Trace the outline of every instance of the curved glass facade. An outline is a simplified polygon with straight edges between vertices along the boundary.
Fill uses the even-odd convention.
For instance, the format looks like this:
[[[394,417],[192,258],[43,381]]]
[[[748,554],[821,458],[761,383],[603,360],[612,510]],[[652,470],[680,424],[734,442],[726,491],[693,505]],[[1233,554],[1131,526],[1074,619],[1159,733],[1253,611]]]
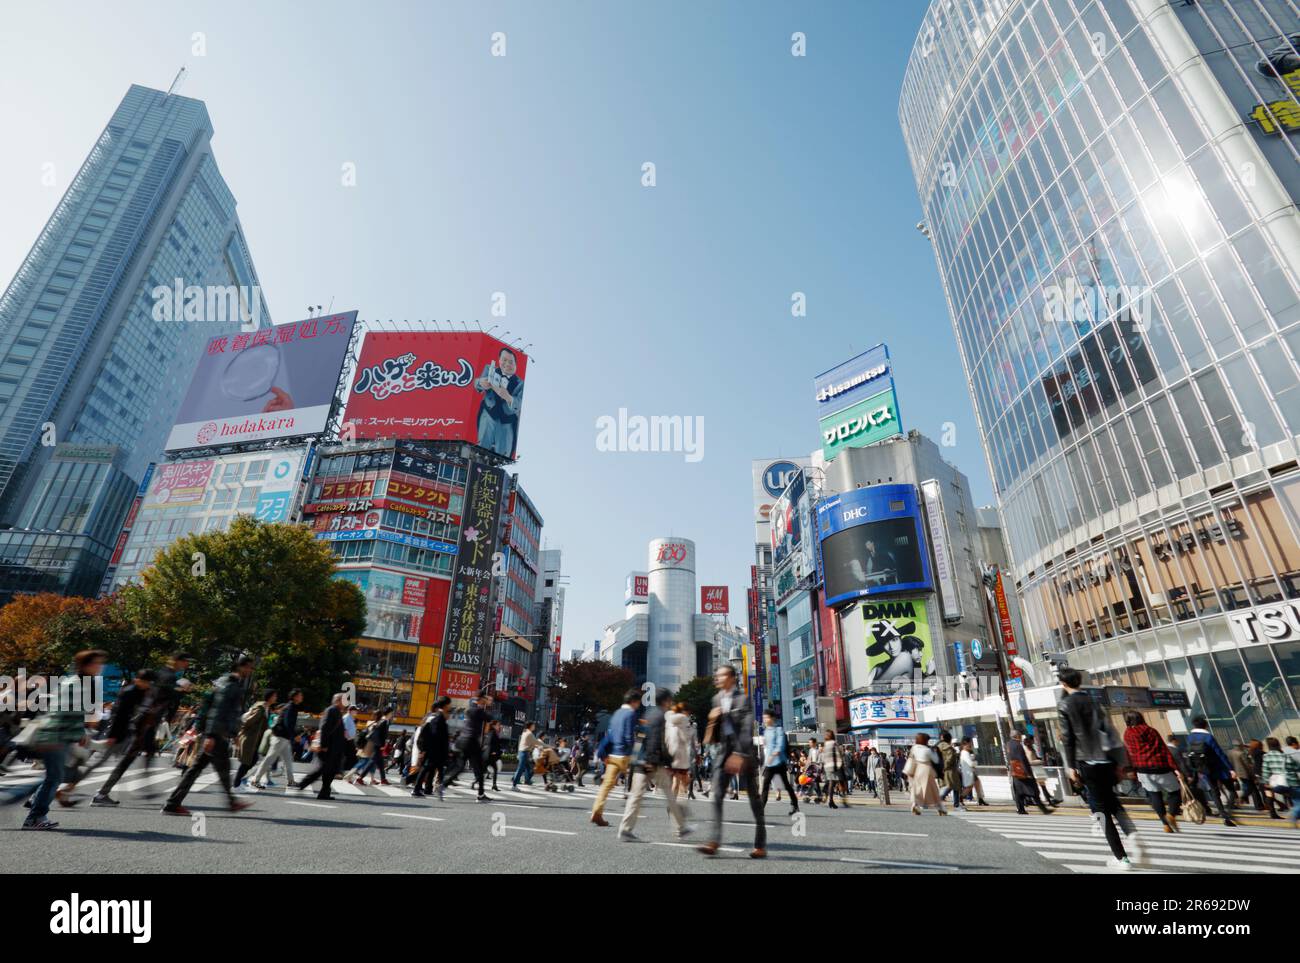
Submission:
[[[1300,473],[1295,442],[1300,428],[1300,133],[1288,125],[1300,118],[1300,9],[1293,0],[1205,0],[1187,6],[1156,0],[933,0],[914,46],[901,94],[900,120],[976,411],[1034,647],[1073,650],[1071,661],[1110,683],[1179,687],[1230,737],[1294,729],[1300,688],[1300,615],[1285,604],[1300,597]],[[1276,607],[1287,631],[1251,634]]]

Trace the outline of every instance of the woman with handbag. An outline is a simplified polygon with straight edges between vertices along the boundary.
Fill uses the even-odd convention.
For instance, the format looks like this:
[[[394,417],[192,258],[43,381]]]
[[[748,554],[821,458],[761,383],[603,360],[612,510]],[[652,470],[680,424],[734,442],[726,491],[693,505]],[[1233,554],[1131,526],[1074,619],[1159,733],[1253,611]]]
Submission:
[[[1039,795],[1035,775],[1023,742],[1024,735],[1018,730],[1011,730],[1011,740],[1007,746],[1008,771],[1017,812],[1022,815],[1027,814],[1026,803],[1034,803],[1043,814],[1050,814],[1051,810],[1045,805]]]
[[[929,745],[929,736],[924,733],[918,733],[904,763],[903,772],[908,781],[913,814],[920,816],[922,809],[934,806],[940,815],[947,815],[940,799],[936,771],[940,763],[939,755]]]
[[[1181,810],[1181,785],[1176,762],[1159,733],[1148,725],[1140,712],[1128,709],[1123,716],[1126,727],[1123,738],[1129,758],[1138,780],[1166,833],[1179,832],[1177,819]]]

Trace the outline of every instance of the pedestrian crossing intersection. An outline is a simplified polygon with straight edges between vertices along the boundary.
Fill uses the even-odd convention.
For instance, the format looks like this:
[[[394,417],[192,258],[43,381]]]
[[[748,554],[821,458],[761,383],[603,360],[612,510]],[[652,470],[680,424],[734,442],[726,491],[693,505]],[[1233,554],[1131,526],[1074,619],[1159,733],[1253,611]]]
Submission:
[[[1212,820],[1200,826],[1180,820],[1181,832],[1166,834],[1155,820],[1136,820],[1136,835],[1142,859],[1133,859],[1133,872],[1285,874],[1300,873],[1300,832],[1283,823],[1278,828],[1249,826],[1228,827]],[[1092,821],[1087,813],[1055,815],[971,812],[957,817],[1012,841],[1076,873],[1112,872],[1107,862],[1111,854],[1104,836],[1094,835]],[[1126,842],[1131,857],[1133,847]]]

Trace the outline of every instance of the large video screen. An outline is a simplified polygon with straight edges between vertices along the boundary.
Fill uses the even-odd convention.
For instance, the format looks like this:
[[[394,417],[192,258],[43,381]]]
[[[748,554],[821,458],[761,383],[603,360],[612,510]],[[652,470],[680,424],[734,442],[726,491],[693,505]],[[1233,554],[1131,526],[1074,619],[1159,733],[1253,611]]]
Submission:
[[[907,516],[858,524],[830,536],[822,542],[825,592],[829,604],[842,599],[883,593],[926,584],[927,577],[915,518]]]
[[[390,438],[465,441],[511,459],[515,456],[528,356],[485,334],[458,334],[443,332],[369,332],[365,338],[348,397],[345,418],[357,439]]]
[[[178,411],[165,448],[170,451],[317,434],[325,429],[357,313],[352,312],[211,337],[197,366],[187,394]]]

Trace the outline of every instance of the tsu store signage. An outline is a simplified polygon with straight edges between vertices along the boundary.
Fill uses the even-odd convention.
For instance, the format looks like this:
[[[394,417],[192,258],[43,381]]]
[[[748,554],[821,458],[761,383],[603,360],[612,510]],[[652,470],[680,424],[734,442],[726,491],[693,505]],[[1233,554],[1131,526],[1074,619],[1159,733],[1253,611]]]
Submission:
[[[881,393],[893,390],[892,364],[887,346],[882,343],[818,376],[815,380],[814,387],[817,415],[819,419],[841,412]]]
[[[706,614],[729,614],[729,586],[701,586],[701,613]]]
[[[1300,602],[1289,601],[1230,613],[1226,616],[1234,639],[1240,644],[1251,644],[1259,642],[1282,642],[1300,639]]]
[[[891,387],[885,391],[864,400],[848,408],[820,420],[823,456],[828,460],[844,449],[864,447],[902,433],[902,426],[898,412],[895,390]]]
[[[863,696],[849,699],[850,728],[861,728],[877,725],[917,723],[917,717],[914,697],[908,696],[878,697]]]

